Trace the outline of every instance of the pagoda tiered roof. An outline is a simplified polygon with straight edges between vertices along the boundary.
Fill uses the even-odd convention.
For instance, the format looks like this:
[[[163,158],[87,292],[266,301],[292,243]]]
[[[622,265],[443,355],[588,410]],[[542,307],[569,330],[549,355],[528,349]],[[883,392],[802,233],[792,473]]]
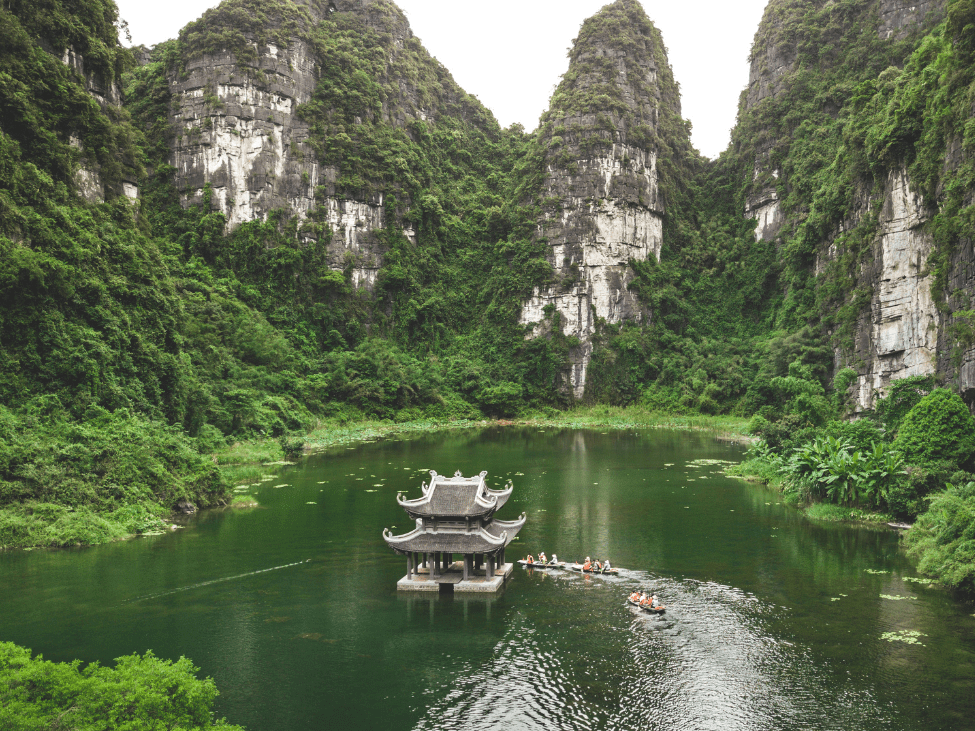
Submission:
[[[471,554],[490,554],[502,549],[512,541],[526,521],[524,512],[516,521],[493,520],[487,525],[479,525],[469,528],[463,525],[442,525],[433,530],[420,524],[411,532],[398,536],[394,536],[386,529],[382,535],[389,546],[400,553],[416,552],[421,553],[445,552]]]
[[[509,482],[505,490],[490,490],[485,483],[486,470],[475,477],[466,478],[458,470],[452,478],[431,471],[431,482],[422,486],[423,496],[412,500],[404,499],[401,492],[397,497],[398,502],[412,518],[487,518],[505,504],[514,489]]]
[[[504,490],[490,490],[485,481],[486,471],[474,477],[464,477],[459,470],[451,478],[432,471],[430,483],[422,485],[422,497],[407,501],[401,492],[397,497],[398,502],[416,522],[416,527],[406,534],[394,536],[387,530],[383,530],[383,538],[391,548],[401,553],[436,553],[495,554],[502,551],[515,537],[527,518],[524,514],[514,521],[494,520],[495,511],[506,503],[514,488],[509,482]]]

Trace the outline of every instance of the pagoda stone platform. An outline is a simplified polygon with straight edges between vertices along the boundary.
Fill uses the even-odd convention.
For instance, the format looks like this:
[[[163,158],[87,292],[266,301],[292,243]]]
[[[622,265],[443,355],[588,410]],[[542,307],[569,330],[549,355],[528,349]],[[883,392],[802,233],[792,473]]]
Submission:
[[[463,580],[464,561],[455,561],[446,568],[436,579],[432,578],[429,568],[419,568],[410,580],[406,575],[397,582],[397,590],[402,591],[429,592],[439,592],[442,584],[450,585],[454,593],[496,593],[502,589],[506,580],[510,577],[513,571],[513,563],[506,563],[496,569],[493,578],[488,578],[483,570],[476,571],[467,580]]]

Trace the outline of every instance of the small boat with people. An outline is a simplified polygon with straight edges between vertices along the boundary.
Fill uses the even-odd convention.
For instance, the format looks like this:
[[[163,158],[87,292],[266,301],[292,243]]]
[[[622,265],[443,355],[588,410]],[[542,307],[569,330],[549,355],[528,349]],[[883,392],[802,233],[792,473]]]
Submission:
[[[550,561],[545,563],[541,563],[536,561],[530,562],[525,559],[521,559],[516,562],[528,568],[539,569],[551,569],[564,570],[567,566],[566,562],[554,562]]]
[[[529,568],[544,569],[566,569],[566,562],[559,561],[557,555],[553,554],[549,560],[544,552],[540,552],[537,559],[530,554],[524,559],[519,560],[516,562]]]
[[[587,556],[585,562],[577,562],[568,567],[569,570],[579,573],[605,575],[618,575],[619,570],[612,567],[608,559],[603,562],[594,561]]]
[[[666,611],[666,607],[659,602],[659,598],[650,592],[633,592],[627,599],[628,604],[646,612],[657,614],[662,614]]]

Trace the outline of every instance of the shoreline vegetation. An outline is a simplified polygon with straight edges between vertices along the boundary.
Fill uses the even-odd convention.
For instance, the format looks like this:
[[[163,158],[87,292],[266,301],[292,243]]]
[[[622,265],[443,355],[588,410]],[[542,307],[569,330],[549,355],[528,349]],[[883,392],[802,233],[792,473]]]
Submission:
[[[367,443],[395,436],[448,430],[502,427],[533,427],[575,429],[672,429],[711,432],[719,439],[750,445],[745,461],[726,469],[728,475],[762,483],[783,495],[783,501],[813,520],[875,524],[909,520],[917,526],[906,533],[905,545],[922,572],[957,590],[971,591],[975,569],[969,523],[975,525],[975,474],[968,472],[975,450],[975,422],[957,394],[934,387],[933,379],[916,377],[897,382],[888,397],[879,401],[877,412],[855,421],[843,420],[843,404],[820,404],[816,414],[799,399],[779,413],[756,414],[749,421],[740,417],[663,413],[640,406],[618,407],[599,405],[564,410],[546,409],[507,419],[331,420],[305,434],[238,441],[195,455],[205,467],[207,489],[195,507],[258,508],[254,497],[240,493],[240,486],[272,478],[280,468],[296,464],[297,459],[340,446]],[[97,505],[73,506],[33,502],[0,509],[0,544],[4,549],[92,545],[169,531],[173,515],[158,503],[142,501],[99,510]],[[149,486],[128,486],[135,495]]]
[[[175,494],[196,508],[218,507],[245,508],[258,507],[257,501],[251,496],[234,494],[234,487],[260,480],[295,462],[299,458],[338,446],[364,443],[399,435],[458,429],[476,429],[503,426],[530,426],[562,428],[602,428],[621,429],[644,428],[677,429],[714,432],[721,439],[745,442],[752,439],[745,434],[747,421],[737,417],[664,414],[639,407],[592,406],[559,412],[553,409],[508,419],[419,420],[396,423],[390,420],[335,421],[323,423],[306,435],[239,441],[197,456],[208,477],[207,493],[191,493],[182,485],[177,485]],[[64,504],[52,501],[36,500],[0,508],[0,549],[55,547],[88,546],[145,535],[155,535],[171,529],[174,513],[158,501],[143,497],[153,486],[128,485],[129,491],[138,501],[120,506],[114,502],[100,505]],[[104,460],[119,463],[135,457],[134,450],[116,442],[111,449],[98,450]],[[102,482],[120,479],[110,469]],[[168,478],[178,483],[179,475],[171,472]]]

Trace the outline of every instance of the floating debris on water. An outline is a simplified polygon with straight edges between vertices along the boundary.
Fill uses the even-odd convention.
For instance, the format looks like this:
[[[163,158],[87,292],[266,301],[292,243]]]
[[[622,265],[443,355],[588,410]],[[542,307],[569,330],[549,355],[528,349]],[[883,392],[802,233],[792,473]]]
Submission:
[[[309,505],[316,505],[319,503],[315,502],[307,502],[304,504]]]
[[[927,634],[918,631],[910,630],[899,630],[892,632],[886,632],[881,635],[881,639],[891,642],[897,641],[911,644],[924,645],[916,638],[928,636]]]
[[[832,597],[831,596],[830,601],[839,601],[842,599],[839,597]]]
[[[888,570],[865,569],[865,573],[876,575],[889,574],[892,572]]]
[[[915,600],[918,598],[914,596],[893,595],[883,594],[878,595],[884,599],[896,601],[903,600]]]
[[[378,491],[374,489],[368,489],[363,492],[372,493],[374,493]]]
[[[913,577],[904,577],[903,580],[907,582],[910,582],[923,585],[929,585],[937,583],[934,579],[927,578]]]

